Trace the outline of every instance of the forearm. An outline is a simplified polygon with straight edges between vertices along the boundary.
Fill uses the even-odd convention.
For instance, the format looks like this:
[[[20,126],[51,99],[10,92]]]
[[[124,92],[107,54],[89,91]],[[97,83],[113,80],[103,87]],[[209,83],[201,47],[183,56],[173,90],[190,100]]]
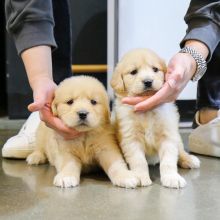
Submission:
[[[185,17],[185,21],[188,26],[186,35],[180,44],[182,48],[186,43],[186,41],[194,40],[202,43],[208,48],[209,52],[207,57],[207,61],[209,61],[210,60],[213,53],[220,40],[220,1],[214,1],[206,0],[202,1],[198,0],[191,0],[191,2],[188,10]],[[205,58],[206,53],[205,51],[204,56]],[[202,46],[198,46],[200,50],[200,48]],[[202,51],[203,53],[203,48]]]
[[[47,80],[49,81],[53,80],[52,71],[52,67],[51,48],[48,46],[36,46],[38,47],[33,47],[22,52],[21,56],[24,63],[28,78],[32,90],[34,90],[37,85],[43,80]]]

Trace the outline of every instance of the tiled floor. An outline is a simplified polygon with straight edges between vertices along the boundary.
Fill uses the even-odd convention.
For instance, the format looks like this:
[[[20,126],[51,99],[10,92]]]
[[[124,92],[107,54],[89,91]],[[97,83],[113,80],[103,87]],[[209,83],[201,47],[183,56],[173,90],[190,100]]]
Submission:
[[[82,176],[81,183],[79,187],[68,189],[63,189],[57,188],[52,184],[55,173],[55,169],[47,165],[43,165],[35,167],[29,166],[22,160],[14,160],[0,159],[0,219],[62,219],[91,220],[106,220],[110,219],[119,220],[141,220],[152,219],[156,220],[160,219],[165,220],[186,220],[220,219],[220,159],[200,156],[201,162],[201,169],[195,170],[179,170],[182,175],[187,181],[187,187],[180,190],[164,188],[160,184],[158,166],[154,167],[150,167],[150,172],[153,183],[151,187],[133,189],[133,190],[114,187],[103,173],[93,174]],[[5,140],[17,131],[0,128],[0,145],[2,146]],[[182,135],[186,146],[188,133],[184,132]]]

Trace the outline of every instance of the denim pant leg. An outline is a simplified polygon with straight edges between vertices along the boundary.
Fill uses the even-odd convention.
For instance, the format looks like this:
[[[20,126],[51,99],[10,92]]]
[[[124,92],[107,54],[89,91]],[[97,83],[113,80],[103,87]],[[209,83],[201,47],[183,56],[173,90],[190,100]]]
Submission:
[[[71,30],[71,26],[70,15],[69,9],[68,0],[53,0],[53,9],[55,25],[54,32],[55,39],[58,47],[57,49],[53,51],[52,56],[53,71],[53,75],[54,81],[58,84],[63,80],[68,77],[72,76],[71,69],[72,59],[71,55],[72,55],[71,51],[72,47]]]
[[[211,61],[209,62],[207,68],[208,66],[207,71],[203,77],[199,80],[197,90],[197,110],[198,110],[204,107],[209,107],[217,109],[220,109],[220,42],[213,54]]]

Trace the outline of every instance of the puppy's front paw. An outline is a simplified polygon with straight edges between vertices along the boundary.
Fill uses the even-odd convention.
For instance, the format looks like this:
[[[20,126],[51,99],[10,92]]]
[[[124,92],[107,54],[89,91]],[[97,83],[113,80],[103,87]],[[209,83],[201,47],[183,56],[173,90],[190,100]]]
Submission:
[[[186,182],[184,178],[179,175],[178,173],[173,173],[175,174],[166,174],[161,177],[161,181],[163,186],[171,188],[182,188],[186,186]]]
[[[135,175],[139,180],[139,186],[148,186],[152,184],[152,182],[149,176],[149,173],[146,171],[134,171]]]
[[[112,183],[117,186],[127,188],[136,188],[138,184],[138,182],[139,182],[137,178],[134,174],[133,172],[129,171],[123,171],[112,177],[111,178]]]
[[[66,175],[62,173],[58,173],[55,177],[53,182],[55,186],[63,188],[74,187],[78,186],[79,184],[79,178],[78,178],[73,175]]]
[[[42,164],[46,162],[46,158],[44,154],[38,151],[36,151],[34,152],[27,157],[26,162],[30,165],[35,165]]]
[[[180,167],[184,168],[188,169],[187,168],[191,169],[195,168],[199,168],[200,166],[200,161],[196,156],[192,155],[188,155],[188,156],[183,159],[184,160],[179,161],[179,163]]]

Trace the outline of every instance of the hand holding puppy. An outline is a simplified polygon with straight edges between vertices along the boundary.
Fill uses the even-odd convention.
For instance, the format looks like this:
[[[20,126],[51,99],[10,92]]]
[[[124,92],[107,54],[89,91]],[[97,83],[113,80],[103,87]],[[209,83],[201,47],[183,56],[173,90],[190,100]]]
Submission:
[[[28,49],[22,52],[21,56],[23,60],[27,73],[30,85],[33,91],[34,97],[34,102],[27,107],[31,112],[38,111],[40,112],[41,120],[45,122],[48,127],[52,128],[58,132],[62,136],[66,139],[72,139],[80,135],[80,133],[73,129],[68,128],[61,120],[53,116],[50,106],[53,100],[55,88],[56,90],[57,85],[53,82],[52,71],[51,48],[48,46],[37,46]]]
[[[127,97],[122,100],[124,104],[134,105],[135,112],[136,111],[147,111],[152,109],[164,103],[175,101],[178,96],[187,84],[190,79],[191,79],[193,75],[196,70],[196,64],[194,60],[191,56],[191,55],[183,53],[177,53],[169,62],[165,80],[165,82],[162,88],[152,96],[134,97]]]
[[[58,117],[54,117],[54,116],[51,109],[51,104],[53,100],[54,96],[54,92],[57,86],[52,80],[48,79],[40,79],[42,80],[37,80],[37,82],[33,84],[34,98],[34,102],[29,105],[28,108],[31,111],[39,111],[41,120],[44,121],[47,126],[55,130],[62,136],[67,140],[73,139],[81,135],[81,133],[77,131],[66,126]]]
[[[175,101],[181,92],[193,76],[196,71],[197,66],[195,60],[190,54],[186,53],[176,53],[171,59],[169,63],[167,68],[167,72],[165,78],[165,82],[163,86],[156,94],[152,96],[138,97],[127,97],[122,100],[124,104],[134,105],[135,111],[147,111],[152,109],[164,103],[171,102]],[[206,59],[209,53],[207,46],[203,43],[199,41],[193,40],[188,40],[184,45],[194,48]]]

